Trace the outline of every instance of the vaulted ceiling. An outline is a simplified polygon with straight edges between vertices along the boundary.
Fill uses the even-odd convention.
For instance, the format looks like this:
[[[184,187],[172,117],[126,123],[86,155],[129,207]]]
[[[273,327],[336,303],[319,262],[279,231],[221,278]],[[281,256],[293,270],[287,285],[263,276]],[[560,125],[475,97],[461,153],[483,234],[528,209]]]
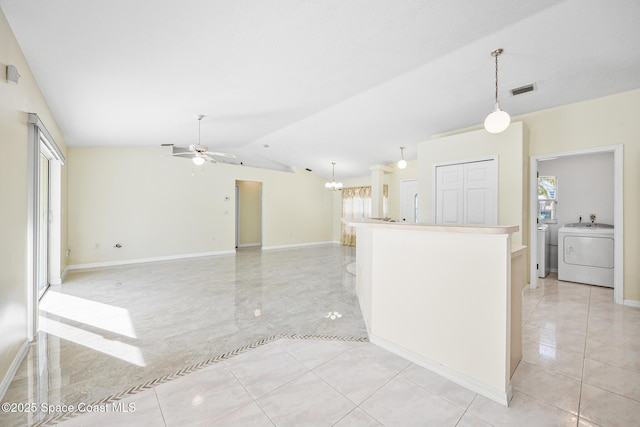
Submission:
[[[331,176],[331,161],[336,161],[336,178],[368,175],[369,165],[396,162],[404,145],[407,159],[416,158],[416,145],[431,135],[480,124],[493,107],[495,62],[489,53],[498,47],[505,50],[500,59],[500,98],[502,107],[513,116],[629,90],[640,88],[640,1],[634,0],[322,0],[0,0],[0,5],[9,22],[69,146],[157,146],[163,144],[189,145],[198,142],[197,114],[203,114],[201,141],[212,150],[233,152],[247,165],[287,169],[293,166],[308,168],[323,176]],[[533,83],[536,91],[513,97],[509,89]]]

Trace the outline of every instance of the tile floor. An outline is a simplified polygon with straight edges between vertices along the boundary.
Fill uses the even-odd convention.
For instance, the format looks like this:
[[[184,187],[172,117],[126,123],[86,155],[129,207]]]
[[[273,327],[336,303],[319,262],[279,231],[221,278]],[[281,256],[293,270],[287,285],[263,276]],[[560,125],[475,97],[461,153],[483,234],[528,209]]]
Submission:
[[[353,290],[354,278],[348,271],[354,256],[352,249],[329,245],[322,247],[267,252],[241,251],[235,256],[70,273],[64,285],[47,293],[42,320],[46,330],[34,345],[3,401],[72,404],[92,402],[109,413],[37,413],[30,416],[0,413],[0,425],[209,426],[325,426],[625,426],[640,425],[640,309],[615,305],[611,289],[556,281],[555,275],[539,281],[539,289],[525,291],[523,297],[523,358],[512,380],[515,395],[508,409],[367,342],[361,342],[365,334]],[[181,287],[188,286],[194,292],[185,292]],[[55,301],[63,295],[72,299]]]

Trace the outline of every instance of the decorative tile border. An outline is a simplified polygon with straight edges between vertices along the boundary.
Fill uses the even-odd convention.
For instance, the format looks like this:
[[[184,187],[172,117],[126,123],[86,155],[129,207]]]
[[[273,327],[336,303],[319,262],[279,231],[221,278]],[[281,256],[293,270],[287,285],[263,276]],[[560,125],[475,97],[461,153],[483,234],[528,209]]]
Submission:
[[[93,402],[86,406],[100,406],[116,402],[157,386],[179,378],[220,362],[231,358],[251,350],[281,339],[314,340],[357,342],[370,342],[367,337],[336,336],[316,335],[279,334],[262,339],[258,341],[211,358],[197,364],[189,366],[167,375],[160,377],[130,388],[124,391]],[[58,423],[78,416],[84,413],[75,411],[62,413],[44,419],[32,425],[32,427],[49,427],[54,426]]]

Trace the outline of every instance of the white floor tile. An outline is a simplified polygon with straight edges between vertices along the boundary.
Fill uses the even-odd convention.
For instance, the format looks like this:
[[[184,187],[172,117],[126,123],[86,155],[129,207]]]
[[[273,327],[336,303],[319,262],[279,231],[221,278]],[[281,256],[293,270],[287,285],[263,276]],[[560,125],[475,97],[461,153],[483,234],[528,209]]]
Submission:
[[[298,377],[309,370],[283,349],[274,345],[267,348],[263,348],[248,352],[228,360],[224,362],[254,399],[264,395]]]
[[[274,425],[271,421],[258,405],[254,401],[246,406],[232,413],[212,424],[210,426],[225,427],[273,427]]]
[[[361,347],[355,348],[331,360],[315,369],[314,373],[358,405],[401,371],[409,362],[379,348],[373,344],[368,343]]]
[[[163,415],[168,427],[207,422],[212,422],[224,417],[250,403],[252,399],[241,384],[223,364],[219,364],[201,370],[158,386],[155,388]]]
[[[464,409],[458,407],[424,389],[417,387],[412,383],[402,378],[394,378],[359,406],[360,408],[388,427],[433,426],[454,426],[464,413]]]
[[[478,396],[472,403],[467,412],[495,427],[539,427],[543,426],[564,427],[572,427],[576,426],[578,416],[539,401],[521,392],[514,391],[514,395],[508,408],[482,396]]]
[[[580,381],[552,372],[543,369],[525,362],[521,362],[514,374],[512,378],[512,385],[514,389],[521,391],[548,405],[554,406],[577,415],[580,398]]]
[[[372,417],[360,409],[356,408],[348,414],[337,423],[333,427],[383,427],[380,423]]]
[[[474,399],[477,394],[429,370],[413,364],[400,373],[399,377],[415,384],[448,401],[459,407],[466,409]]]
[[[601,389],[587,384],[583,384],[580,412],[580,417],[593,422],[599,425],[614,427],[625,427],[638,425],[638,420],[640,420],[640,402]]]
[[[590,385],[639,401],[640,401],[640,373],[628,370],[604,363],[593,360],[585,358],[584,377],[583,382]]]
[[[584,352],[577,353],[577,352],[563,350],[532,341],[523,340],[523,361],[551,372],[555,372],[572,378],[581,381],[583,368]]]
[[[257,400],[258,404],[274,423],[279,426],[325,426],[334,424],[355,408],[354,404],[311,372],[304,375]]]

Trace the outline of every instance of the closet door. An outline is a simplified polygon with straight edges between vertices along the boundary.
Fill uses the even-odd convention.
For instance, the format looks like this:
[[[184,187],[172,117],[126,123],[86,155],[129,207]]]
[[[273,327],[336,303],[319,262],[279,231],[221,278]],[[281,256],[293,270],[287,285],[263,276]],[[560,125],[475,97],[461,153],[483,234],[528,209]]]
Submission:
[[[445,165],[436,167],[436,223],[443,224],[464,224],[487,225],[497,225],[497,168],[495,160],[487,160],[449,165]]]
[[[497,225],[497,177],[495,165],[495,160],[469,163],[464,164],[464,195],[463,199],[464,207],[464,224],[487,225]]]
[[[438,166],[436,169],[436,223],[441,224],[459,224],[463,223],[464,213],[464,192],[463,194],[464,183],[463,164],[455,164],[457,165]]]

